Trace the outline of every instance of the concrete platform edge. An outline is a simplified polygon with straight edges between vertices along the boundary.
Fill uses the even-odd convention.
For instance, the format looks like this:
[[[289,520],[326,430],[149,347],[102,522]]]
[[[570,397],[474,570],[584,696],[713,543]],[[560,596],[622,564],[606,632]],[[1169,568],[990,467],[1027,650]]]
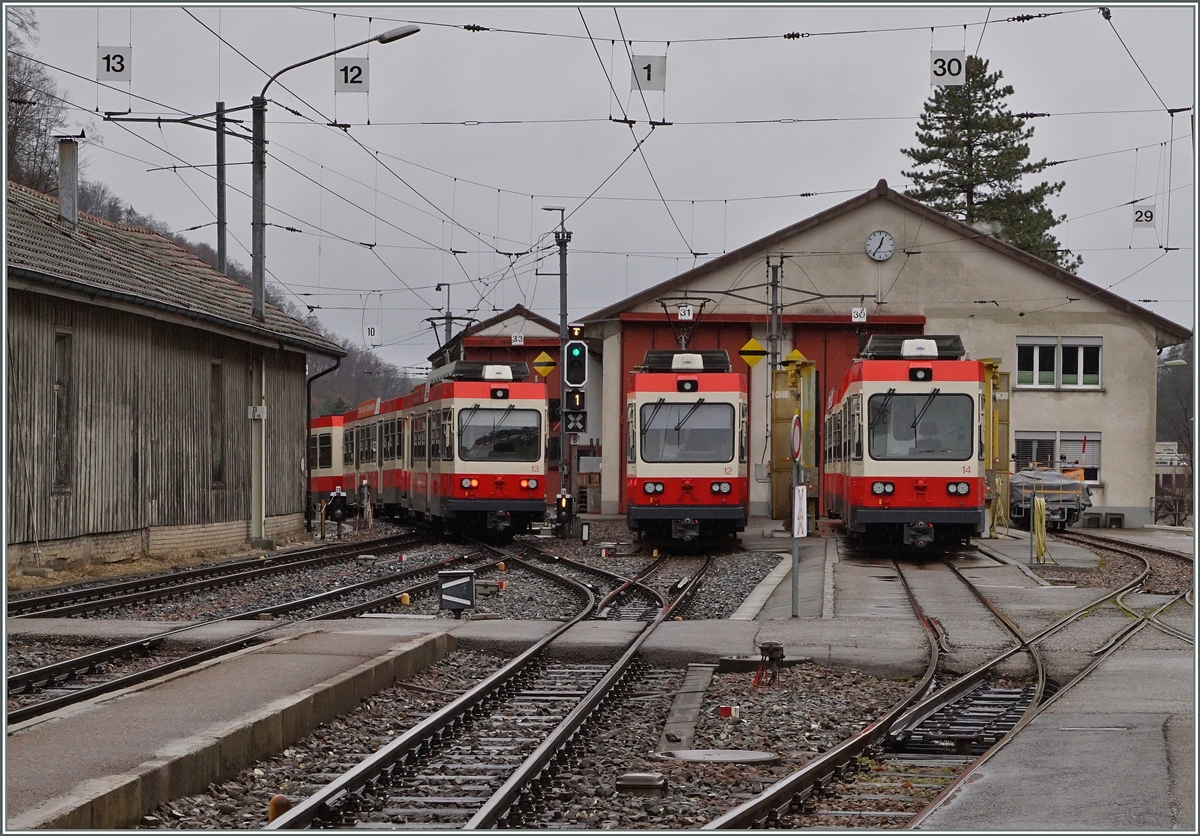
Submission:
[[[388,652],[298,693],[272,702],[233,721],[172,743],[130,772],[85,781],[68,792],[8,820],[5,831],[35,829],[104,829],[131,828],[157,804],[203,791],[212,782],[227,779],[255,761],[272,756],[311,732],[317,726],[354,709],[363,699],[434,664],[456,648],[457,641],[450,633],[437,633],[410,640]]]

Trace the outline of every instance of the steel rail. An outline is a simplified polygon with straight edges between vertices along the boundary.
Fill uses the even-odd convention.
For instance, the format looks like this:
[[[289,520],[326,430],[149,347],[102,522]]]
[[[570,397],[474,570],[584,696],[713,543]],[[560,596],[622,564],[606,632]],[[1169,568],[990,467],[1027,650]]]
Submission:
[[[670,617],[674,610],[692,595],[711,563],[710,558],[673,600],[666,602],[659,616],[647,625],[630,644],[620,658],[583,699],[509,777],[504,783],[480,808],[462,829],[471,830],[495,827],[512,806],[524,789],[547,769],[556,755],[602,704],[626,673],[644,643],[657,627]]]
[[[883,736],[907,707],[930,687],[940,659],[939,645],[936,633],[930,621],[921,608],[897,564],[893,562],[914,612],[927,634],[930,650],[930,658],[924,676],[913,690],[902,698],[881,717],[850,738],[835,746],[794,773],[781,779],[758,795],[701,827],[705,830],[751,828],[776,819],[791,806],[796,798],[804,799],[832,779],[879,737]]]
[[[268,566],[305,565],[304,561],[325,557],[334,557],[361,550],[365,547],[384,548],[402,547],[418,540],[409,533],[368,541],[313,547],[277,554],[207,565],[188,569],[162,572],[104,583],[91,584],[86,586],[74,585],[58,589],[9,598],[6,608],[7,617],[40,616],[41,611],[79,599],[99,601],[120,594],[165,587],[208,577],[220,577]]]
[[[400,762],[436,737],[447,733],[470,712],[503,687],[542,654],[550,643],[588,616],[595,604],[595,594],[580,582],[559,576],[563,582],[577,588],[586,603],[576,615],[451,702],[419,722],[399,737],[267,825],[265,829],[304,829],[325,814],[340,800],[391,773]]]
[[[445,560],[312,596],[291,604],[279,605],[229,615],[132,641],[7,677],[6,690],[9,695],[28,692],[37,687],[48,687],[92,671],[98,665],[152,650],[169,637],[226,621],[255,619],[259,614],[271,614],[283,608],[296,609],[366,587],[391,583],[449,566],[472,557],[466,556]],[[304,618],[272,625],[218,645],[139,671],[96,684],[69,694],[14,709],[6,713],[6,721],[11,724],[37,717],[55,710],[163,676],[235,651],[256,642],[263,634],[308,621],[347,617],[379,608],[399,598],[401,593],[418,594],[437,583],[433,580],[408,589],[329,613],[321,613]]]

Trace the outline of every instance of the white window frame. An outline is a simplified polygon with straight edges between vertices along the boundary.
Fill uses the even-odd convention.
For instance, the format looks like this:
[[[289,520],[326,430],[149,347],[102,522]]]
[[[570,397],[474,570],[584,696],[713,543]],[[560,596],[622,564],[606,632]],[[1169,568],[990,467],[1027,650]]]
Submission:
[[[1014,388],[1020,390],[1097,391],[1103,389],[1103,338],[1083,336],[1022,336],[1016,336],[1017,358],[1017,370]],[[1088,348],[1095,348],[1098,352],[1097,382],[1093,383],[1082,383],[1084,352]],[[1021,382],[1020,352],[1022,348],[1031,348],[1033,352],[1033,382]],[[1069,351],[1076,351],[1076,383],[1063,382],[1064,356]],[[1041,365],[1043,348],[1053,348],[1053,379],[1051,383],[1039,382],[1045,370]]]
[[[1103,487],[1103,458],[1102,433],[1097,431],[1036,431],[1018,430],[1014,431],[1012,448],[1015,456],[1017,441],[1049,441],[1053,442],[1052,465],[1058,471],[1081,468],[1096,470],[1096,478],[1083,480],[1090,486]],[[1086,436],[1088,449],[1084,451],[1084,461],[1078,464],[1073,461],[1069,462],[1063,460],[1064,453],[1064,443],[1081,442]],[[1026,466],[1026,462],[1021,460],[1013,460],[1014,469],[1020,469]],[[1089,467],[1085,463],[1092,460],[1094,455],[1095,467]]]

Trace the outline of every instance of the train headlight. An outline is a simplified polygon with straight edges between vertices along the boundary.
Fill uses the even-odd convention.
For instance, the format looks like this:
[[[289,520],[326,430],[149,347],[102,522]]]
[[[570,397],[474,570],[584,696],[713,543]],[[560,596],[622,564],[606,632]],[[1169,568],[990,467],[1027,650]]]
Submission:
[[[729,482],[713,482],[711,485],[711,491],[716,494],[727,493],[731,492],[731,486]]]
[[[731,484],[728,482],[721,482],[721,492],[726,494],[731,492]]]
[[[873,494],[880,495],[884,494],[885,490],[885,483],[877,481],[873,483],[871,489]]]
[[[952,495],[958,493],[958,483],[951,482],[947,484],[947,491]]]
[[[460,482],[462,488],[467,489],[471,488],[471,479],[463,477]]]
[[[535,477],[528,480],[528,488],[532,489],[536,489],[538,486],[538,481]]]
[[[969,483],[965,482],[959,482],[958,485],[958,493],[961,495],[967,495],[970,491],[970,487]]]
[[[894,484],[887,481],[884,485],[884,489],[886,494],[893,494],[895,489]]]
[[[647,482],[643,484],[643,488],[644,492],[651,495],[655,493],[658,488],[654,482]]]

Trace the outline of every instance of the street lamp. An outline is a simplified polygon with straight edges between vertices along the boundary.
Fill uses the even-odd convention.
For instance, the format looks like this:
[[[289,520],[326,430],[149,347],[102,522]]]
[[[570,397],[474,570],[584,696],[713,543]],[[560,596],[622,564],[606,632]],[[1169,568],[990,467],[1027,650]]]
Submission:
[[[559,459],[560,497],[569,496],[573,493],[570,489],[570,457],[568,451],[568,437],[564,412],[567,403],[565,366],[566,362],[566,346],[568,339],[567,266],[567,245],[571,238],[571,233],[565,229],[565,207],[557,205],[546,205],[541,208],[545,211],[558,212],[560,216],[560,227],[555,233],[555,241],[559,248],[560,308],[560,350],[559,355],[560,387],[560,455]],[[572,504],[568,501],[561,506],[573,511]]]
[[[293,69],[371,42],[389,43],[414,34],[420,30],[416,25],[405,25],[369,38],[293,64],[277,72],[268,79],[259,96],[252,98],[252,270],[251,283],[253,320],[265,321],[264,301],[265,293],[265,137],[267,90],[278,77]],[[251,498],[250,534],[252,548],[272,548],[274,543],[264,539],[266,453],[264,425],[266,417],[265,353],[260,349],[253,365],[252,404],[258,402],[251,423]],[[304,431],[306,456],[309,426]]]
[[[268,79],[259,96],[252,99],[252,290],[252,316],[259,321],[264,320],[265,256],[265,157],[266,92],[271,85],[280,75],[296,68],[372,42],[389,43],[412,35],[420,31],[418,26],[410,24],[389,30],[374,37],[336,49],[291,65],[277,72]]]

